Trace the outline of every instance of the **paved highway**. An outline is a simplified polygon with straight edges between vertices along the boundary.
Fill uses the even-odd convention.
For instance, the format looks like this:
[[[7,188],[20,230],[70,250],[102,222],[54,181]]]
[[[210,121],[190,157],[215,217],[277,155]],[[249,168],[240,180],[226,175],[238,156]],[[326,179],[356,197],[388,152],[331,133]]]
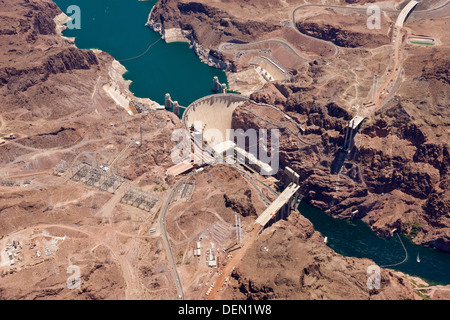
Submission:
[[[403,27],[403,24],[411,10],[420,2],[413,0],[412,0],[405,6],[398,16],[396,22],[396,27],[401,28]]]
[[[277,213],[292,197],[296,193],[300,187],[296,184],[292,183],[279,195],[277,199],[273,201],[265,211],[256,219],[256,223],[260,224],[263,228],[267,224],[269,220],[273,218]]]
[[[160,227],[161,235],[169,263],[171,266],[171,272],[175,282],[177,291],[177,296],[179,300],[184,300],[184,294],[180,277],[179,276],[171,247],[169,241],[167,234],[165,222],[166,215],[169,207],[172,201],[174,196],[177,189],[192,173],[186,176],[178,181],[171,190],[168,196],[159,216],[159,223]]]
[[[244,44],[230,43],[224,43],[219,46],[218,50],[224,52],[232,50],[240,50],[236,48],[247,46],[255,45],[268,42],[273,42],[281,44],[284,47],[289,51],[299,58],[305,61],[311,61],[313,60],[304,57],[299,54],[295,49],[291,47],[291,45],[284,40],[283,39],[271,38],[273,39],[269,39],[248,43]]]
[[[293,9],[292,14],[292,27],[298,32],[306,36],[313,38],[317,40],[324,41],[332,44],[336,51],[336,56],[339,55],[339,47],[333,43],[329,41],[316,38],[308,35],[301,32],[296,28],[296,24],[295,15],[297,11],[307,7],[322,7],[326,8],[347,9],[356,11],[362,14],[367,14],[367,7],[340,6],[334,5],[308,4],[304,4],[298,6]],[[423,19],[427,18],[431,14],[435,16],[440,14],[444,14],[449,13],[450,9],[450,1],[448,1],[435,8],[428,9],[422,10],[416,10],[410,14],[416,18]],[[382,9],[381,12],[397,13],[400,11],[398,10]]]

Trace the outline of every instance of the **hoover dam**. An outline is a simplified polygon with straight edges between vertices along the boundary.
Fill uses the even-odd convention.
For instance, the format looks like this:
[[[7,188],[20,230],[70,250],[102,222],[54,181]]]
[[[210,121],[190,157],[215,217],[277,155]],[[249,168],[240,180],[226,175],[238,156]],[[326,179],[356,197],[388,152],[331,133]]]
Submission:
[[[223,141],[218,142],[222,142],[230,139],[229,130],[232,129],[232,117],[235,109],[244,102],[248,100],[248,98],[239,94],[227,93],[223,93],[206,96],[195,101],[187,107],[183,114],[182,120],[185,127],[188,131],[196,123],[201,124],[201,129],[204,133],[203,138],[207,145],[213,146],[218,143],[211,134],[215,132],[221,134]]]
[[[53,0],[5,0],[0,17],[0,199],[0,299],[105,299],[192,300],[397,299],[450,299],[450,258],[448,114],[448,33],[447,0],[419,1],[405,22],[413,4],[376,1],[383,9],[382,29],[367,30],[366,2],[294,1],[181,0],[122,1]],[[61,18],[69,4],[82,7],[82,30],[64,30]],[[178,131],[185,135],[190,155],[177,163],[172,156],[181,144],[172,139]],[[150,18],[167,32],[177,31],[172,43],[144,24]],[[271,132],[270,151],[254,153],[262,132]],[[366,285],[375,264],[384,279],[377,290]],[[413,46],[404,39],[437,39],[434,46]],[[389,96],[375,108],[372,101],[383,88],[389,89]],[[218,60],[230,67],[224,71],[211,68]],[[273,152],[273,131],[280,135],[277,152]],[[225,76],[237,74],[227,89]]]

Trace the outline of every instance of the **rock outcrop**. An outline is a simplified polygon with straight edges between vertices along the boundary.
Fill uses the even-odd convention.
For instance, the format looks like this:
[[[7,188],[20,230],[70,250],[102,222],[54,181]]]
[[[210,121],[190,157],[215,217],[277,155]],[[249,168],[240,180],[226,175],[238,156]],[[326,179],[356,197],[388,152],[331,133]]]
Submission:
[[[244,190],[236,190],[236,193],[230,194],[224,194],[225,206],[230,207],[237,213],[245,217],[252,216],[256,217],[257,213],[252,203],[252,195],[250,189],[246,189]]]
[[[231,276],[230,286],[225,291],[224,298],[233,299],[258,300],[278,299],[309,300],[347,299],[354,300],[377,299],[420,299],[408,282],[387,270],[380,270],[381,281],[379,289],[367,285],[369,277],[368,268],[374,263],[367,259],[348,258],[339,255],[324,244],[322,236],[316,231],[308,220],[300,215],[292,214],[287,221],[279,221],[261,234],[260,238],[248,249],[245,257],[239,267],[234,270]]]
[[[411,91],[406,85],[401,87],[402,98],[398,97],[375,113],[374,118],[364,123],[353,148],[347,153],[342,151],[345,127],[352,116],[339,102],[327,102],[314,97],[314,90],[290,84],[268,86],[251,97],[258,102],[275,103],[304,124],[306,133],[296,132],[292,137],[292,132],[281,130],[280,157],[281,166],[290,166],[299,173],[303,182],[301,188],[305,201],[340,218],[360,218],[369,223],[380,236],[389,237],[393,228],[409,235],[409,224],[416,223],[421,226],[420,231],[414,235],[416,243],[434,247],[445,251],[449,250],[447,233],[441,230],[437,233],[437,227],[448,231],[448,192],[449,144],[442,136],[449,136],[444,133],[438,119],[448,119],[448,109],[444,108],[442,97],[437,102],[434,117],[420,122],[416,115],[426,114],[426,106],[433,105],[433,98],[428,95],[420,105],[415,97],[418,91]],[[282,120],[282,116],[269,113],[253,105],[254,114],[248,114],[246,106],[235,110],[233,121],[233,128],[252,129],[269,128],[262,118],[269,119],[274,123]],[[430,76],[429,71],[417,70],[422,77],[411,80],[419,82],[438,80],[435,89],[442,94],[449,87],[446,78],[441,74]],[[264,93],[279,89],[279,98],[273,99],[278,95]],[[442,64],[442,55],[436,64]]]

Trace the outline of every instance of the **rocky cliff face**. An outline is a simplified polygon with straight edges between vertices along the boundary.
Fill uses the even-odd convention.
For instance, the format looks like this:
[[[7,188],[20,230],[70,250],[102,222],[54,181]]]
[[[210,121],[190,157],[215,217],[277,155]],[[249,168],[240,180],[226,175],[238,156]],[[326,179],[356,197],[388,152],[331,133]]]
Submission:
[[[118,167],[116,173],[134,179],[142,176],[144,181],[161,184],[159,178],[170,164],[171,134],[174,129],[181,127],[181,122],[174,114],[164,111],[132,116],[113,100],[104,87],[112,83],[123,92],[128,89],[128,83],[123,80],[120,69],[109,54],[95,50],[79,50],[71,40],[61,37],[59,19],[54,20],[61,12],[53,1],[1,0],[0,21],[0,190],[0,299],[126,299],[131,296],[144,299],[157,299],[175,296],[169,277],[165,272],[166,255],[158,248],[157,242],[127,243],[128,248],[156,248],[151,255],[157,259],[143,263],[133,253],[125,258],[123,243],[110,234],[95,217],[96,212],[109,200],[110,194],[71,180],[73,167],[84,161],[94,164],[108,162],[128,146],[128,153],[116,161]],[[129,211],[115,207],[113,216],[122,233],[137,232],[131,225]],[[81,290],[69,290],[66,281],[69,276],[67,269],[69,265],[79,266],[81,274]],[[130,147],[130,140],[140,123],[142,127],[142,138],[150,142],[137,149],[135,143]],[[4,254],[12,241],[19,241],[21,246],[14,261]],[[161,264],[160,272],[142,275],[141,270],[157,270]],[[131,284],[132,279],[146,279],[138,285]],[[146,288],[138,292],[129,288]],[[157,293],[151,293],[156,285]]]
[[[354,31],[347,29],[341,25],[339,26],[331,25],[324,22],[303,21],[301,22],[297,22],[296,26],[302,33],[324,40],[329,41],[341,47],[353,48],[360,47],[377,47],[384,44],[388,44],[390,42],[390,38],[385,34],[379,33],[363,32],[364,28],[360,31]],[[360,25],[364,26],[364,20]]]
[[[91,50],[82,50],[75,47],[72,42],[57,35],[55,17],[61,12],[54,2],[47,1],[40,1],[36,2],[18,2],[13,10],[9,6],[5,9],[15,13],[1,16],[2,27],[8,25],[11,31],[0,36],[0,51],[2,58],[0,62],[0,93],[5,98],[0,106],[0,110],[11,111],[10,105],[15,109],[19,106],[33,110],[35,114],[42,113],[37,109],[49,109],[45,113],[53,113],[55,117],[73,110],[68,106],[58,107],[58,99],[48,99],[43,96],[50,95],[64,94],[61,86],[55,86],[49,85],[53,80],[61,75],[68,74],[76,79],[75,72],[80,71],[96,74],[104,64]],[[44,99],[35,104],[38,98]],[[37,99],[29,99],[33,96]]]
[[[244,189],[246,190],[239,189],[241,190],[236,190],[236,192],[232,194],[224,194],[225,206],[232,208],[236,212],[244,217],[251,216],[257,217],[257,213],[255,208],[252,203],[252,195],[250,189]]]
[[[164,0],[158,2],[153,9],[147,25],[155,31],[160,32],[163,36],[166,30],[173,28],[180,29],[200,59],[211,66],[228,71],[236,71],[235,61],[224,57],[224,55],[216,49],[221,43],[235,40],[237,39],[242,42],[250,41],[256,37],[264,35],[280,28],[280,26],[273,25],[251,20],[245,21],[235,19],[225,11],[215,8],[204,3],[194,2],[181,2],[170,0]]]
[[[25,91],[32,86],[47,80],[50,74],[66,73],[73,70],[78,70],[89,69],[94,66],[98,66],[99,63],[95,55],[92,51],[82,50],[75,48],[65,48],[51,55],[47,56],[45,60],[40,60],[38,66],[25,66],[27,65],[5,67],[0,72],[0,90],[5,84],[10,92]]]
[[[311,223],[300,215],[292,214],[287,221],[280,221],[263,232],[258,240],[248,251],[240,266],[233,271],[229,287],[225,290],[224,298],[252,300],[283,299],[313,300],[344,299],[360,300],[371,299],[419,299],[410,284],[386,269],[381,272],[380,289],[370,289],[367,285],[368,277],[367,268],[374,263],[369,260],[341,257],[324,244],[322,236],[315,231]]]
[[[178,28],[191,31],[193,40],[206,48],[213,48],[224,42],[234,39],[238,39],[241,41],[250,41],[256,37],[261,36],[280,28],[280,26],[276,26],[249,19],[248,21],[242,21],[234,19],[229,13],[204,3],[167,0],[163,0],[158,2],[153,9],[150,19],[157,23],[161,23],[165,29],[174,28]]]
[[[376,112],[373,118],[364,122],[362,128],[355,138],[355,144],[347,154],[340,149],[343,144],[345,126],[352,116],[340,102],[326,102],[317,98],[313,89],[291,84],[280,84],[269,86],[251,96],[256,102],[275,103],[304,124],[306,134],[294,133],[301,138],[294,139],[291,132],[281,131],[280,150],[280,161],[282,166],[289,166],[299,173],[303,182],[301,188],[305,200],[339,218],[360,218],[367,222],[380,236],[389,237],[393,229],[412,235],[416,243],[449,251],[449,240],[447,233],[449,226],[448,193],[449,147],[443,127],[449,116],[445,103],[445,91],[449,89],[445,72],[434,73],[437,69],[424,67],[421,71],[418,65],[427,65],[429,59],[419,53],[410,57],[406,63],[412,78],[398,89],[402,96],[394,99],[383,108]],[[233,122],[235,128],[268,129],[268,124],[259,118],[272,118],[272,122],[282,121],[282,117],[270,114],[256,107],[252,108],[260,117],[249,115],[243,107],[235,111]],[[431,96],[422,85],[431,81],[436,92]],[[446,65],[443,55],[435,53],[436,65]],[[411,224],[420,225],[418,232],[411,233]],[[278,91],[282,95],[266,94],[265,92]],[[427,116],[429,108],[433,108],[433,116]],[[313,77],[320,77],[320,72],[312,72]]]

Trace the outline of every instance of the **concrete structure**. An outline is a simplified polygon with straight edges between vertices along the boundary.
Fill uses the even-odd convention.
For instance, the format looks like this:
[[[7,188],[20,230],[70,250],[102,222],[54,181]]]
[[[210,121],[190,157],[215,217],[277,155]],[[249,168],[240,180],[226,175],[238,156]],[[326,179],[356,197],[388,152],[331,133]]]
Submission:
[[[213,149],[217,156],[218,155],[219,155],[223,157],[227,157],[228,156],[233,158],[233,162],[234,161],[235,153],[235,149],[236,145],[233,141],[229,140],[216,144],[213,148]]]
[[[239,218],[237,214],[235,214],[235,219],[236,237],[236,245],[241,245],[242,243],[242,237],[241,222],[240,215]]]
[[[201,249],[200,242],[197,242],[196,249],[194,249],[194,256],[195,256],[199,257],[201,254]]]
[[[179,116],[179,106],[178,101],[174,101],[173,104],[173,113],[178,116]]]
[[[213,81],[213,91],[215,92],[219,92],[221,85],[219,81],[217,76],[214,76]]]
[[[235,155],[238,160],[238,163],[242,164],[256,172],[258,172],[263,175],[270,175],[274,174],[272,168],[272,166],[264,162],[259,160],[256,156],[238,147],[235,147]]]
[[[203,134],[203,141],[196,141],[196,143],[205,143],[213,148],[217,144],[230,139],[228,130],[232,128],[232,115],[236,107],[244,103],[248,98],[238,94],[228,94],[216,94],[204,97],[197,100],[187,107],[183,115],[182,120],[186,129],[193,133],[192,129],[195,127],[195,124],[199,124],[202,128],[195,128],[201,130]],[[215,132],[222,135],[221,141],[217,141],[216,137],[210,135]]]
[[[365,118],[360,116],[356,116],[350,120],[348,124],[348,127],[350,127],[354,130],[357,129],[364,119]]]
[[[403,8],[396,20],[395,26],[399,28],[402,28],[405,21],[410,12],[412,11],[419,2],[420,1],[412,0]]]
[[[239,215],[238,220],[238,227],[237,225],[238,230],[239,242],[238,242],[240,246],[242,242],[242,235],[241,220]]]
[[[181,118],[186,129],[191,135],[194,145],[194,164],[207,164],[217,162],[217,156],[231,156],[232,147],[234,150],[234,157],[233,161],[226,161],[230,164],[240,163],[246,166],[246,167],[263,175],[274,175],[278,169],[278,164],[271,158],[271,164],[261,161],[253,154],[234,144],[235,139],[242,141],[242,135],[249,138],[250,142],[244,142],[245,144],[252,143],[252,147],[261,152],[263,148],[259,145],[259,141],[252,141],[253,136],[234,130],[232,123],[234,110],[239,106],[243,104],[250,99],[244,95],[226,93],[228,94],[218,94],[207,96],[197,100],[187,107]],[[215,158],[209,155],[213,153],[217,154]],[[256,133],[254,138],[257,139]]]
[[[353,139],[360,127],[362,123],[365,118],[360,116],[355,116],[354,118],[350,120],[346,128],[345,129],[345,135],[343,149],[348,150],[352,147]]]
[[[213,81],[213,91],[217,93],[217,92],[221,91],[222,94],[226,94],[227,92],[227,85],[225,84],[221,84],[219,81],[217,76],[214,76]]]
[[[177,175],[188,172],[189,171],[194,167],[190,161],[183,161],[185,162],[181,162],[167,169],[166,174],[167,175],[177,176]]]
[[[169,93],[166,93],[165,96],[165,109],[168,109],[166,110],[170,109],[171,105],[172,102],[171,97]]]
[[[229,164],[234,164],[236,163],[241,164],[253,171],[266,175],[271,175],[273,174],[271,165],[259,160],[256,156],[252,154],[241,148],[237,147],[235,143],[230,140],[228,140],[214,145],[213,149],[217,156],[223,157],[225,162]]]
[[[178,117],[180,113],[180,108],[182,108],[184,107],[180,107],[178,101],[173,101],[169,93],[166,93],[165,96],[165,103],[164,107],[167,111],[168,110],[172,107],[173,107],[173,111]]]
[[[235,220],[236,236],[236,244],[240,243],[239,242],[239,238],[238,223],[237,214],[235,214]]]
[[[207,263],[208,267],[217,267],[217,256],[214,255],[214,245],[215,244],[211,243],[211,248],[208,252],[206,256]]]
[[[297,191],[299,190],[300,186],[294,183],[291,183],[278,197],[275,201],[271,203],[267,209],[256,219],[256,223],[264,227],[273,217],[274,219],[279,212],[283,219],[288,215],[290,210],[297,204],[298,200],[298,196]]]
[[[291,183],[299,184],[300,182],[300,177],[298,173],[297,173],[292,169],[290,167],[286,166],[284,171],[288,181],[287,180],[287,184]]]

